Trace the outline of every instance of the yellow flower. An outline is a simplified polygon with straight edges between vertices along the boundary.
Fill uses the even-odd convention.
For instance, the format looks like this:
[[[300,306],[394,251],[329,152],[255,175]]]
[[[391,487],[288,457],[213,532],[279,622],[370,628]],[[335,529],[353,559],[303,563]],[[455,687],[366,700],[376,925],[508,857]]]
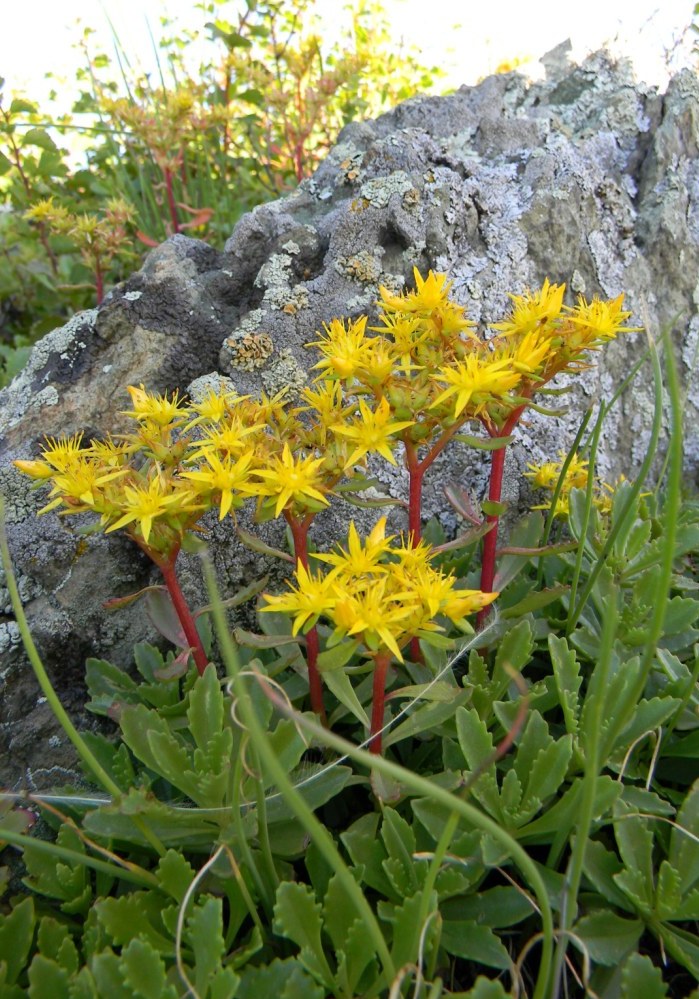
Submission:
[[[275,516],[279,516],[283,509],[292,502],[313,507],[318,503],[329,505],[322,490],[323,484],[319,471],[324,459],[316,459],[301,456],[296,460],[290,449],[289,444],[285,443],[281,457],[269,458],[271,467],[256,470],[256,474],[267,481],[267,485],[260,487],[260,494],[276,498]]]
[[[233,505],[238,506],[242,504],[244,494],[250,495],[257,491],[250,483],[250,466],[253,456],[253,451],[247,451],[235,462],[228,456],[222,461],[215,453],[207,452],[204,457],[210,467],[182,473],[182,477],[193,482],[197,493],[205,495],[220,494],[219,520],[223,520]]]
[[[353,521],[350,524],[348,535],[348,545],[346,550],[340,547],[339,553],[325,554],[314,554],[313,557],[334,566],[331,576],[343,575],[360,576],[371,572],[380,573],[387,571],[385,566],[380,565],[380,558],[390,550],[390,542],[393,536],[385,538],[386,517],[382,517],[376,524],[363,545]]]
[[[197,507],[190,504],[191,494],[182,490],[174,489],[160,474],[156,474],[146,487],[125,485],[122,496],[117,501],[113,494],[111,499],[117,503],[123,516],[104,530],[108,533],[136,522],[136,527],[148,545],[154,519],[177,513],[185,509],[193,510]]]
[[[50,494],[54,499],[38,512],[44,513],[58,506],[62,503],[71,508],[71,513],[86,509],[100,509],[100,501],[102,497],[102,487],[113,480],[127,473],[127,469],[122,468],[112,469],[92,460],[86,456],[75,460],[63,471],[53,476],[53,487]]]
[[[584,346],[589,348],[615,338],[618,333],[625,332],[640,332],[642,327],[630,327],[623,325],[630,316],[632,312],[623,310],[624,293],[610,301],[601,301],[597,296],[589,303],[580,295],[576,308],[567,307],[566,311],[570,314],[565,318],[575,326]]]
[[[191,403],[189,409],[197,415],[194,419],[187,423],[183,430],[187,431],[196,425],[206,421],[218,425],[229,411],[230,404],[241,400],[234,392],[218,393],[209,385],[207,394],[201,403]]]
[[[415,266],[413,272],[416,290],[400,295],[393,295],[384,287],[379,287],[382,308],[392,311],[426,313],[446,305],[449,300],[448,295],[452,285],[446,274],[429,271],[427,276],[424,280]]]
[[[539,291],[533,292],[528,290],[522,295],[509,294],[513,304],[508,319],[501,323],[493,324],[493,328],[506,336],[516,334],[527,334],[537,329],[550,328],[561,315],[565,290],[565,284],[557,285],[551,285],[547,278]]]
[[[399,594],[387,592],[387,580],[384,575],[362,587],[351,586],[348,582],[341,588],[337,586],[337,598],[331,616],[335,629],[331,640],[333,644],[345,636],[356,636],[361,638],[370,650],[375,651],[383,647],[389,649],[399,661],[403,661],[398,639],[406,640],[404,626],[412,611]]]
[[[186,407],[181,406],[177,390],[170,399],[163,395],[146,393],[143,384],[138,388],[128,385],[127,389],[131,397],[133,409],[128,411],[122,411],[122,414],[140,421],[149,421],[161,427],[165,427],[177,421],[181,422],[188,415],[189,411]]]
[[[453,396],[457,395],[455,413],[457,419],[467,406],[471,406],[474,416],[482,413],[491,401],[502,398],[521,382],[521,375],[513,368],[510,359],[497,360],[477,351],[466,356],[464,360],[456,363],[453,367],[442,367],[435,376],[436,380],[446,383],[448,387],[433,401],[431,409]]]
[[[314,626],[320,616],[330,613],[335,606],[336,598],[332,580],[328,577],[320,575],[315,576],[305,568],[299,559],[296,572],[297,587],[290,586],[290,592],[280,595],[263,595],[268,605],[261,608],[262,612],[278,611],[295,615],[291,633],[296,635],[301,628],[309,629]]]
[[[370,452],[378,453],[392,464],[397,464],[391,449],[395,444],[394,435],[402,430],[414,425],[414,421],[391,421],[391,409],[387,398],[382,398],[374,412],[363,400],[359,400],[360,415],[350,424],[335,424],[332,428],[337,434],[350,438],[356,445],[347,462],[348,467],[356,463],[365,455]]]
[[[326,376],[335,376],[343,380],[351,379],[365,364],[367,357],[367,348],[368,340],[365,334],[367,318],[363,316],[354,321],[348,320],[347,327],[342,319],[333,319],[329,326],[324,324],[327,335],[325,339],[309,343],[307,346],[317,346],[325,357],[315,365],[313,369],[323,369]]]
[[[509,339],[501,344],[497,344],[494,354],[497,359],[509,361],[514,370],[528,377],[535,377],[542,374],[548,360],[555,352],[554,343],[550,337],[543,334],[538,330],[532,330],[521,337]]]
[[[223,456],[232,458],[238,456],[250,446],[250,442],[245,439],[261,430],[261,423],[251,423],[245,424],[239,412],[235,411],[226,417],[224,421],[206,430],[203,437],[199,440],[190,442],[189,446],[195,450],[188,460],[194,460],[212,451],[217,451]]]

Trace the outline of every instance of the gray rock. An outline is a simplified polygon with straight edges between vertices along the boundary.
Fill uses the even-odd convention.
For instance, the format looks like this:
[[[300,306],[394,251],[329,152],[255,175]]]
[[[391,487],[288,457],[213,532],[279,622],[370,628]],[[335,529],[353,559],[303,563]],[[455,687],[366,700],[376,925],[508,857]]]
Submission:
[[[6,499],[9,541],[35,640],[67,707],[87,725],[80,709],[85,655],[97,655],[128,665],[134,641],[155,639],[138,607],[107,615],[102,601],[137,589],[152,578],[151,568],[127,538],[77,535],[77,522],[50,514],[36,519],[39,497],[10,462],[36,455],[41,436],[85,431],[87,436],[123,430],[128,384],[144,383],[152,391],[199,390],[223,375],[242,393],[301,387],[310,380],[314,354],[304,347],[331,317],[374,314],[379,285],[399,290],[412,280],[412,265],[449,272],[456,295],[477,322],[497,321],[506,311],[509,293],[540,285],[544,278],[569,284],[569,295],[613,297],[624,291],[635,325],[645,325],[654,337],[671,323],[687,400],[686,473],[694,478],[699,464],[696,359],[699,325],[699,80],[688,70],[673,78],[665,94],[633,81],[629,66],[599,52],[580,66],[568,65],[562,48],[545,57],[547,80],[532,84],[516,73],[494,76],[447,97],[413,98],[379,119],[347,126],[319,170],[291,196],[256,209],[240,220],[222,252],[180,235],[151,252],[141,270],[113,292],[98,311],[82,313],[35,345],[28,367],[0,396],[0,487]],[[52,723],[21,649],[4,599],[0,627],[0,783],[45,782],[73,765],[73,754]],[[508,456],[505,496],[518,508],[529,498],[520,474],[527,461],[549,459],[570,442],[585,407],[611,394],[646,347],[644,336],[620,338],[599,356],[599,365],[576,380],[570,415],[553,420],[531,414]],[[608,478],[637,469],[648,441],[652,403],[651,376],[646,369],[610,415],[601,450],[602,471]],[[436,462],[425,498],[425,516],[440,515],[448,529],[457,525],[443,498],[443,486],[455,479],[481,497],[487,480],[484,458],[454,446]],[[239,548],[228,525],[211,521],[211,539],[221,583],[227,592],[265,571],[263,557]],[[318,517],[317,543],[328,543],[346,529],[348,507]],[[184,558],[182,580],[194,603],[203,598],[198,564]],[[405,496],[406,478],[402,470],[376,465],[389,493]],[[283,531],[278,523],[269,528],[268,540],[280,544]],[[48,738],[59,734],[48,756]]]

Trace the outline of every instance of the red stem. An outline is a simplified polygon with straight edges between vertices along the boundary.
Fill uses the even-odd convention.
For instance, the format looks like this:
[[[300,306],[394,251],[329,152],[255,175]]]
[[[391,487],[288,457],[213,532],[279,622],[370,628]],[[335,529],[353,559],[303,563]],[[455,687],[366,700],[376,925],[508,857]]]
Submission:
[[[327,718],[323,702],[322,683],[317,663],[319,651],[319,639],[317,629],[314,627],[306,633],[306,646],[310,699],[313,710],[320,718],[323,724],[327,725]],[[308,571],[309,566],[307,545],[308,541],[308,532],[314,515],[310,512],[301,521],[285,509],[284,515],[291,530],[294,544],[294,555]]]
[[[95,284],[97,305],[101,305],[104,295],[104,278],[99,258],[95,264]]]
[[[162,573],[170,596],[194,658],[199,674],[203,674],[209,661],[196,628],[195,620],[190,610],[180,586],[175,570],[176,551],[168,560],[157,563]]]
[[[382,742],[381,729],[383,728],[385,707],[385,688],[387,671],[393,655],[385,650],[376,654],[374,658],[373,693],[369,752],[380,756],[382,752]]]
[[[164,177],[169,210],[174,234],[180,231],[173,189],[172,173],[168,167],[164,167]]]
[[[499,514],[488,514],[485,521],[492,526],[484,538],[480,584],[480,590],[485,593],[493,592],[496,564],[496,556],[499,520]],[[491,502],[499,503],[501,499],[506,450],[506,445],[492,452],[488,498]],[[521,406],[512,412],[500,430],[486,423],[486,429],[492,439],[508,437],[518,422],[525,407]],[[477,616],[477,630],[482,630],[490,612],[490,606],[481,609]]]

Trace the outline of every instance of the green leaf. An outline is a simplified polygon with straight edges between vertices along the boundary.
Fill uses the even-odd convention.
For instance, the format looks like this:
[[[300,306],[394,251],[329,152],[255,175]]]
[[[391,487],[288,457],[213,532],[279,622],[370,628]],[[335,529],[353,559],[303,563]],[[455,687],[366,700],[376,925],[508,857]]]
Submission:
[[[211,741],[220,734],[223,725],[224,715],[224,698],[214,665],[209,662],[203,674],[197,678],[190,692],[189,705],[187,716],[189,723],[189,728],[197,746],[203,751],[207,750]]]
[[[483,976],[479,976],[476,980],[475,986],[466,993],[460,993],[461,999],[510,999],[511,993],[506,992],[502,983],[498,980],[493,980],[487,979]]]
[[[15,906],[7,916],[0,913],[0,954],[6,966],[5,980],[7,984],[14,984],[25,965],[34,936],[35,920],[34,904],[32,897],[26,897]]]
[[[664,999],[667,995],[667,988],[663,981],[661,971],[656,968],[648,957],[635,953],[627,959],[622,970],[621,979],[621,999]]]
[[[81,863],[77,863],[73,866],[31,846],[25,846],[23,858],[29,876],[23,880],[28,887],[39,893],[61,901],[60,909],[67,914],[84,914],[90,906],[92,898],[92,891],[85,866]],[[59,830],[56,841],[58,845],[74,850],[80,854],[84,854],[84,847],[76,830],[65,824]]]
[[[223,931],[223,903],[221,898],[208,897],[197,905],[187,920],[187,938],[192,948],[194,957],[193,964],[196,990],[199,995],[204,995],[211,979],[222,970],[222,960],[226,950]]]
[[[235,994],[236,999],[262,999],[262,997],[274,997],[274,999],[324,999],[327,991],[315,982],[304,970],[297,959],[275,960],[265,967],[248,967],[241,974],[240,984]]]
[[[38,106],[25,98],[19,97],[15,97],[11,102],[9,111],[11,115],[22,113],[27,113],[34,114],[38,113]]]
[[[369,813],[354,821],[345,832],[340,834],[340,838],[348,853],[353,864],[363,870],[363,879],[366,884],[392,900],[398,898],[385,874],[383,862],[387,855],[382,842],[378,837],[379,814]]]
[[[341,704],[350,711],[368,731],[370,726],[369,719],[362,705],[348,676],[342,669],[323,672],[323,681],[328,688]],[[331,725],[345,713],[338,710],[331,716]]]
[[[699,979],[699,937],[692,933],[687,932],[677,927],[671,927],[666,924],[661,924],[657,931],[668,953],[679,963],[689,970],[697,981]]]
[[[46,916],[41,919],[37,935],[37,947],[42,956],[53,960],[70,975],[75,974],[78,970],[80,962],[78,951],[69,933],[67,926],[50,917]]]
[[[423,704],[415,709],[411,709],[404,721],[384,734],[383,739],[384,749],[402,740],[413,737],[425,731],[432,731],[450,719],[455,713],[458,707],[468,701],[471,697],[469,690],[454,690],[451,702],[438,701],[431,703]]]
[[[533,511],[524,516],[512,529],[508,546],[518,548],[531,548],[537,546],[542,533],[543,517],[539,511]],[[517,577],[532,556],[528,555],[505,555],[500,558],[493,586],[494,591],[501,592]]]
[[[466,444],[470,447],[480,450],[491,451],[496,451],[508,446],[515,439],[513,435],[502,437],[485,438],[467,434],[457,434],[454,439]],[[485,504],[482,509],[485,511]]]
[[[474,921],[478,924],[495,928],[505,928],[517,924],[532,915],[536,910],[532,901],[519,890],[513,887],[500,886],[473,894],[447,900],[439,907],[444,919],[455,921]]]
[[[481,504],[481,509],[486,516],[493,517],[501,517],[507,512],[508,504],[503,502],[498,502],[490,500],[484,500]]]
[[[189,887],[195,876],[195,872],[191,865],[181,853],[170,848],[164,856],[160,858],[155,872],[163,890],[178,902],[182,902]]]
[[[55,962],[37,953],[33,959],[28,971],[29,987],[27,994],[30,999],[70,999],[69,984],[69,973]]]
[[[159,953],[167,954],[172,951],[172,940],[163,934],[162,911],[164,907],[164,900],[155,893],[146,891],[136,891],[116,898],[112,897],[98,900],[94,905],[99,921],[116,945],[125,947],[134,937],[139,937],[151,944]]]
[[[343,641],[332,647],[325,650],[318,655],[317,663],[319,668],[325,679],[327,674],[339,670],[349,662],[356,651],[359,643],[355,641],[350,640],[348,641]]]
[[[557,600],[563,595],[569,592],[570,588],[567,584],[544,589],[531,593],[515,604],[501,611],[501,618],[508,619],[524,616],[523,615],[543,608]]]
[[[644,929],[643,921],[622,918],[609,910],[600,910],[582,917],[573,928],[576,935],[581,938],[594,962],[607,966],[619,965],[626,955],[635,948]]]
[[[565,722],[567,731],[572,734],[576,734],[578,729],[579,710],[579,693],[582,681],[575,651],[570,648],[565,637],[559,637],[553,634],[548,637],[548,643],[554,677]]]
[[[457,709],[456,717],[457,739],[468,768],[473,772],[487,761],[495,751],[491,735],[475,709],[466,709],[461,707]],[[499,792],[494,759],[480,773],[472,791],[473,795],[495,819],[502,820]]]
[[[5,154],[0,151],[0,176],[5,174],[11,170],[14,164],[12,162]]]
[[[512,966],[512,960],[509,953],[500,940],[490,927],[481,925],[474,920],[446,921],[442,925],[441,944],[452,955],[484,965],[505,970]]]
[[[56,145],[54,141],[46,130],[38,127],[34,127],[27,130],[22,139],[22,146],[33,145],[43,149],[52,151],[57,149]]]
[[[423,928],[419,917],[423,907],[422,891],[396,905],[380,901],[377,906],[380,918],[392,924],[392,940],[391,955],[397,967],[417,962],[419,954],[420,938]],[[431,919],[422,950],[428,953],[433,944],[436,927],[435,920]],[[437,911],[437,893],[433,891],[427,905],[427,915]]]
[[[697,780],[688,793],[676,817],[676,823],[671,832],[668,858],[671,865],[679,872],[681,877],[680,890],[683,896],[699,879],[699,780]]]
[[[309,886],[291,882],[282,882],[277,890],[274,911],[274,928],[275,932],[291,940],[300,947],[299,958],[304,967],[316,978],[323,982],[328,988],[332,988],[334,979],[323,949],[321,938],[322,923],[321,916],[321,905],[316,901],[313,891]]]
[[[586,876],[595,888],[607,901],[623,910],[634,911],[627,897],[617,886],[615,879],[618,874],[623,871],[623,866],[616,854],[607,850],[601,842],[594,840],[589,840],[585,848],[584,871]]]
[[[133,991],[134,997],[146,999],[177,999],[178,993],[174,986],[166,986],[166,970],[165,965],[159,954],[146,942],[137,938],[130,941],[128,945],[122,950],[121,959],[121,967],[124,981]]]
[[[381,835],[389,857],[382,864],[397,894],[404,896],[413,895],[419,888],[415,862],[412,856],[416,849],[415,836],[409,824],[393,808],[384,808]]]

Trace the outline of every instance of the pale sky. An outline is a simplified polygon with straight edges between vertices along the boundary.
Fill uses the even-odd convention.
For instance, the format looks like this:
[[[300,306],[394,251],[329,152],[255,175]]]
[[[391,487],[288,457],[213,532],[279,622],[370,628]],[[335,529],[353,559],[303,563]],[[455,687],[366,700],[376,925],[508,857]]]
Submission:
[[[440,63],[448,72],[449,85],[472,84],[505,61],[526,57],[531,61],[521,69],[535,76],[541,71],[536,62],[545,52],[570,37],[575,58],[581,58],[607,40],[613,43],[613,50],[634,58],[639,78],[665,86],[668,59],[674,68],[699,61],[690,54],[693,37],[687,30],[695,0],[587,0],[583,3],[554,0],[384,0],[384,6],[392,18],[396,37],[419,49],[426,64]],[[0,37],[0,76],[7,78],[6,92],[25,89],[28,95],[39,98],[48,88],[42,77],[49,70],[66,80],[65,97],[73,97],[75,69],[81,60],[73,48],[80,34],[75,25],[76,18],[96,29],[105,51],[112,52],[106,10],[132,62],[154,70],[152,50],[146,23],[158,37],[160,16],[166,11],[187,26],[202,27],[208,16],[197,10],[192,0],[110,0],[34,0],[30,3],[5,0]],[[318,0],[328,31],[336,30],[342,19],[345,0]],[[220,16],[225,18],[227,9],[238,5],[221,3]]]

